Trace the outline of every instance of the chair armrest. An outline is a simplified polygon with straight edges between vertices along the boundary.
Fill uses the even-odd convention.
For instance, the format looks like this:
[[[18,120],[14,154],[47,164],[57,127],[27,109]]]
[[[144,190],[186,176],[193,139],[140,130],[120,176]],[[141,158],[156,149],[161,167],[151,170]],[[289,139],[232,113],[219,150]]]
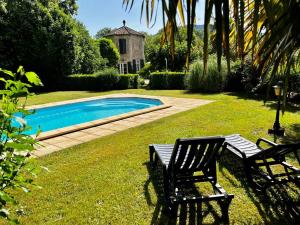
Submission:
[[[229,146],[239,153],[241,154],[242,158],[244,158],[245,160],[246,156],[245,152],[242,151],[233,145],[225,141],[224,145],[224,149],[225,148],[229,150],[227,147],[228,146]]]
[[[276,146],[277,146],[277,144],[268,140],[264,138],[259,138],[256,143],[256,145],[260,147],[261,146],[259,146],[261,142],[263,142],[267,144],[268,144],[273,147]]]

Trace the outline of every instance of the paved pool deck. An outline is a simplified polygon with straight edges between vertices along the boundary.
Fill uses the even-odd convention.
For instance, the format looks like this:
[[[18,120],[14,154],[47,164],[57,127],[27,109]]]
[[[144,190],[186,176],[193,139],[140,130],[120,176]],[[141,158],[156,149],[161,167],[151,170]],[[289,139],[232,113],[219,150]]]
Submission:
[[[171,115],[211,103],[214,101],[186,98],[180,98],[160,96],[155,96],[131,94],[112,94],[104,96],[79,99],[55,103],[51,103],[37,106],[33,106],[30,108],[36,108],[59,105],[68,103],[72,103],[102,98],[129,97],[133,97],[152,98],[161,100],[164,104],[164,107],[156,108],[152,110],[143,111],[137,114],[133,113],[122,115],[117,118],[109,119],[105,120],[104,123],[95,123],[91,122],[90,126],[86,126],[87,128],[80,127],[80,125],[76,125],[72,128],[71,126],[65,130],[70,130],[65,134],[63,132],[59,135],[55,135],[55,137],[47,136],[51,138],[42,139],[36,147],[36,149],[33,153],[33,157],[39,157],[67,148],[93,140],[99,138],[122,131],[127,129],[145,124]],[[74,131],[77,126],[78,131]],[[62,132],[65,129],[61,129]]]

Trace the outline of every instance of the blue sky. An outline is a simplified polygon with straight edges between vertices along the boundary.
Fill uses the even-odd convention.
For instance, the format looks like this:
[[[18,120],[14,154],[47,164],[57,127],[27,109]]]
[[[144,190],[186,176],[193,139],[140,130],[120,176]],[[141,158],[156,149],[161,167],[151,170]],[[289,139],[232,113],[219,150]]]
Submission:
[[[76,18],[84,24],[85,24],[91,35],[95,35],[97,31],[105,27],[116,28],[122,26],[122,21],[126,19],[126,25],[138,31],[142,31],[147,32],[153,34],[157,32],[162,26],[162,15],[160,10],[158,13],[157,20],[155,25],[151,29],[147,27],[144,17],[140,23],[140,12],[141,4],[142,0],[135,0],[135,4],[130,12],[126,12],[122,5],[122,0],[76,0],[79,7],[78,14]],[[199,0],[197,8],[197,24],[203,24],[204,18],[204,0]]]

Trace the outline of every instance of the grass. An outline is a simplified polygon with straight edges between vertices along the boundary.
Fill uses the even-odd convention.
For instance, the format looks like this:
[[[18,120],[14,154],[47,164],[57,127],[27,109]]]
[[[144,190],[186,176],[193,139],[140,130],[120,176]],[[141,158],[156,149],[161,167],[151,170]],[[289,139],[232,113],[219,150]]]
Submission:
[[[161,91],[127,90],[101,93],[83,92],[57,92],[38,95],[29,99],[29,104],[39,104],[49,102],[121,92],[154,95],[159,95],[189,98],[216,99],[213,103],[203,106],[140,126],[64,150],[38,159],[35,163],[39,166],[47,167],[49,171],[42,170],[34,182],[43,189],[34,189],[29,193],[20,193],[17,197],[24,208],[20,220],[22,224],[170,224],[169,219],[161,210],[156,191],[156,186],[149,177],[148,162],[148,143],[173,143],[177,137],[187,137],[239,133],[253,141],[260,137],[272,138],[266,134],[267,129],[271,127],[274,121],[275,111],[272,107],[264,106],[262,101],[251,100],[230,94],[219,94],[211,95],[189,94],[182,91]],[[249,189],[242,171],[235,162],[226,158],[218,164],[218,181],[228,192],[235,195],[230,208],[230,223],[235,224],[290,224],[294,221],[289,220],[286,214],[284,206],[279,206],[278,202],[272,199],[275,195],[270,192],[266,195],[253,192]],[[288,130],[289,137],[299,138],[300,113],[287,111],[281,122]],[[219,223],[215,214],[211,213],[203,218],[205,224]],[[294,194],[291,187],[288,194]],[[295,198],[299,200],[299,191]],[[190,219],[188,224],[193,224]]]

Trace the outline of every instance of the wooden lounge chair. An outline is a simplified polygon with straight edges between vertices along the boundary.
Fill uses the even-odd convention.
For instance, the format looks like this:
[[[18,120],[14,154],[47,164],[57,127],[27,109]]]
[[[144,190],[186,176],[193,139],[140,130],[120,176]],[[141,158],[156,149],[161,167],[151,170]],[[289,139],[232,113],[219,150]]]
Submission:
[[[221,207],[223,217],[226,222],[228,219],[228,209],[232,199],[234,196],[226,193],[224,189],[217,183],[216,166],[216,157],[225,139],[222,137],[205,137],[201,138],[177,139],[175,145],[169,144],[153,144],[149,146],[150,159],[150,163],[156,165],[157,161],[161,163],[163,168],[164,189],[164,193],[168,209],[172,210],[174,206],[181,203],[194,202],[205,202],[213,200],[218,201]],[[215,194],[207,196],[200,195],[194,196],[187,196],[179,190],[179,186],[183,184],[192,184],[196,182],[210,182],[214,190]],[[200,171],[202,175],[195,175],[195,173]]]
[[[297,152],[300,148],[300,143],[292,144],[276,144],[268,140],[261,138],[257,140],[256,144],[242,137],[238,134],[233,135],[225,136],[226,139],[224,143],[222,151],[227,150],[234,154],[243,160],[243,163],[247,179],[254,189],[261,191],[274,184],[284,183],[289,182],[293,182],[298,183],[300,180],[300,169],[296,168],[296,167],[289,164],[285,161],[285,156],[293,151],[300,165],[299,157]],[[279,166],[283,169],[278,173],[274,173],[274,168],[272,169],[274,165]],[[260,145],[263,143],[269,147],[264,148]]]

